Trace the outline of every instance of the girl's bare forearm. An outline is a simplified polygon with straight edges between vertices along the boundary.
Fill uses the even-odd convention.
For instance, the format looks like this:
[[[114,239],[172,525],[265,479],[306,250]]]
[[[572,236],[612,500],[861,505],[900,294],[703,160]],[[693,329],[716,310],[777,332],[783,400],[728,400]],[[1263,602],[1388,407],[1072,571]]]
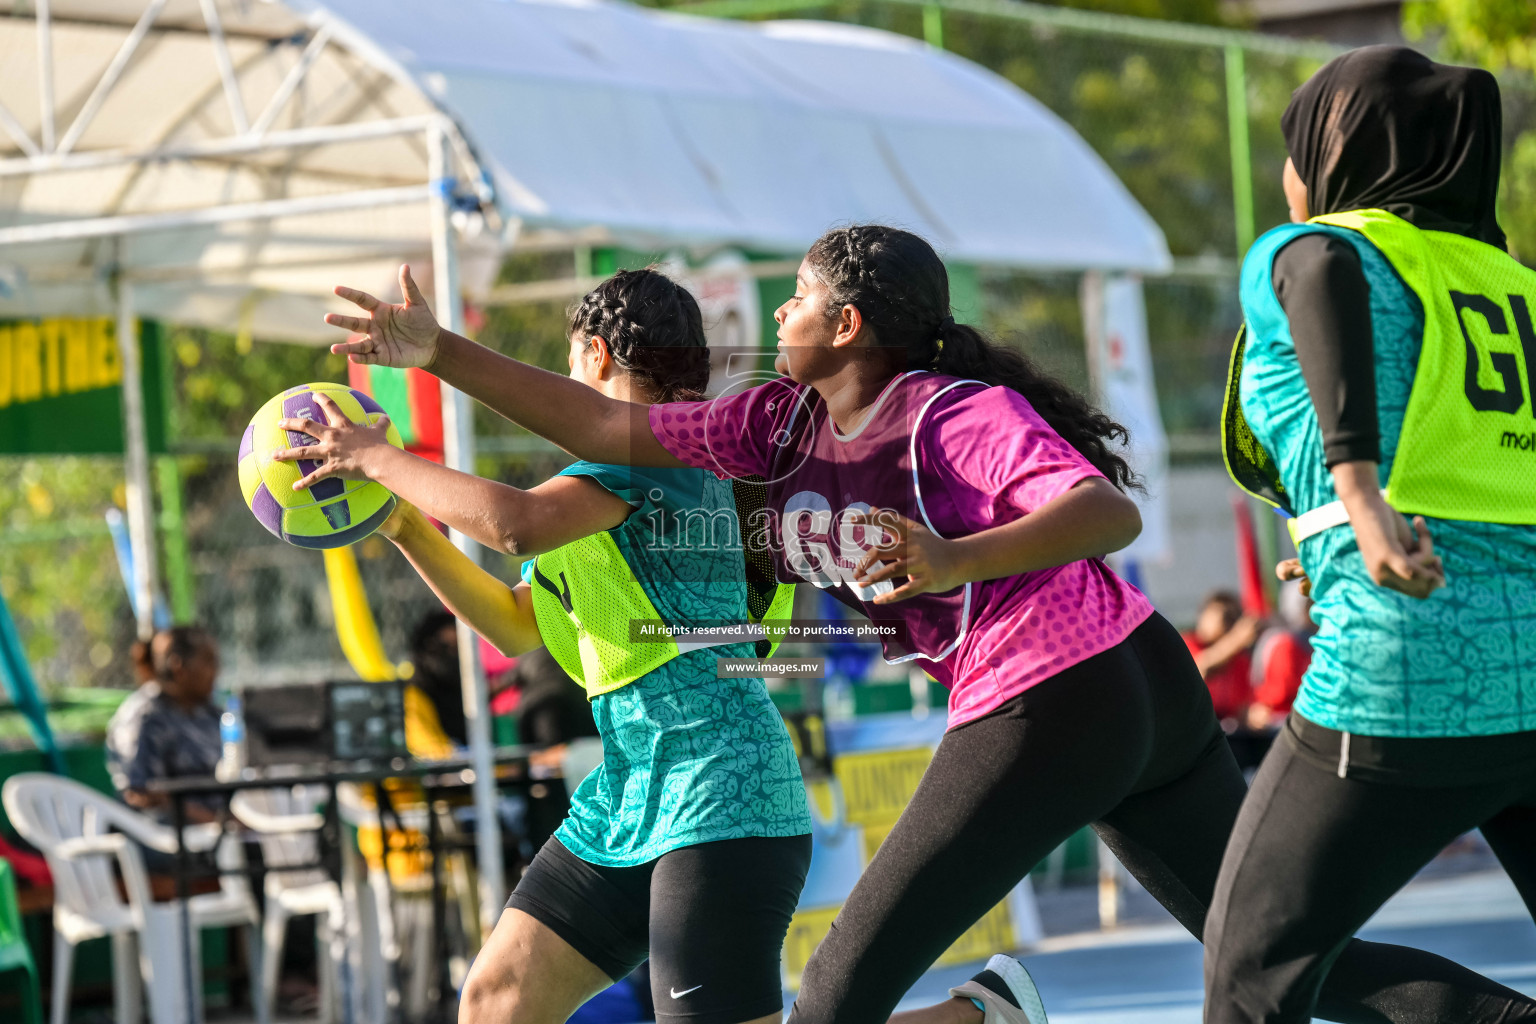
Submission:
[[[520,598],[517,588],[510,587],[473,562],[418,512],[410,514],[392,539],[422,578],[450,611],[504,654],[517,655],[542,645],[526,589]]]
[[[1087,558],[1098,557],[1127,546],[1141,531],[1140,515],[1134,503],[1106,481],[1097,479],[1084,482],[1019,520],[958,539],[962,549],[962,574],[968,580],[994,579],[1051,568]]]
[[[677,467],[683,465],[663,448],[649,428],[648,406],[612,399],[573,379],[514,360],[445,329],[439,336],[436,358],[427,369],[498,414],[551,441],[581,459],[606,464]]]
[[[434,518],[493,550],[514,553],[544,550],[556,545],[539,546],[545,539],[537,536],[538,517],[534,499],[524,490],[455,470],[392,447],[381,447],[367,458],[368,476]]]

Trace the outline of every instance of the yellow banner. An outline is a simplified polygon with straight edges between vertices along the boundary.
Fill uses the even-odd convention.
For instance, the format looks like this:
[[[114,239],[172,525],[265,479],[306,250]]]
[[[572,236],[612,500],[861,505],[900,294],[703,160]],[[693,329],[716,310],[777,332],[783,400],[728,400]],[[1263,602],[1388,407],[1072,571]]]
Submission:
[[[1018,947],[1010,911],[1005,899],[994,907],[968,930],[936,961],[936,965],[946,965],[976,961],[985,959],[994,953],[1011,951]]]
[[[114,386],[121,382],[121,368],[115,336],[115,324],[110,317],[92,318],[56,318],[0,324],[0,408],[78,392]]]
[[[921,747],[842,754],[834,758],[834,774],[843,791],[847,825],[860,826],[859,844],[866,867],[910,801],[932,756],[931,748]],[[938,958],[936,966],[982,960],[993,953],[1017,948],[1017,935],[1006,900],[993,907]],[[786,986],[798,990],[806,963],[827,933],[841,906],[804,909],[793,916],[785,941],[783,960]]]
[[[853,824],[890,824],[897,819],[910,801],[932,756],[931,748],[917,748],[853,753],[836,756],[833,771],[843,788],[848,823]]]
[[[794,991],[799,989],[804,969],[811,955],[826,935],[841,906],[831,907],[802,910],[793,915],[785,940],[783,959],[786,986]]]
[[[1010,911],[1006,900],[995,906],[961,936],[935,961],[935,967],[983,960],[994,953],[1015,950],[1018,945]],[[806,909],[793,915],[784,943],[783,960],[786,988],[799,990],[805,966],[817,947],[827,934],[841,906]]]

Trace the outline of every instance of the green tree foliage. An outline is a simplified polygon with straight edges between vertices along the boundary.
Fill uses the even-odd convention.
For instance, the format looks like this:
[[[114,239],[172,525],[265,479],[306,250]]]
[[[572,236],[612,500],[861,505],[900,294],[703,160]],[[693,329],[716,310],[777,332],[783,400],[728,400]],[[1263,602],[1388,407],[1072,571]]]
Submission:
[[[1528,264],[1536,262],[1536,6],[1528,0],[1414,0],[1404,6],[1404,30],[1410,39],[1432,46],[1439,58],[1484,67],[1500,75],[1504,102],[1505,156],[1499,214],[1514,253]]]
[[[1223,20],[1219,3],[1215,0],[1045,0],[1055,6],[1068,7],[1148,18],[1200,24],[1220,24]]]
[[[1525,0],[1411,0],[1403,6],[1404,32],[1413,40],[1438,40],[1447,59],[1464,60],[1484,67],[1536,73],[1536,6]]]
[[[345,358],[330,354],[326,346],[245,342],[233,334],[179,326],[168,330],[166,342],[173,381],[172,445],[239,439],[252,415],[267,400],[288,387],[307,382],[348,380]]]
[[[8,485],[0,488],[0,588],[22,635],[24,650],[41,687],[109,681],[123,669],[121,654],[133,637],[126,590],[120,575],[104,516],[107,510],[124,503],[122,460],[107,458],[64,457],[26,458],[0,458],[0,471]]]
[[[105,520],[108,509],[125,505],[123,460],[109,457],[0,458],[0,474],[20,486],[0,488],[0,579],[38,682],[46,689],[67,685],[127,685],[132,676],[125,655],[135,633],[130,607]],[[174,327],[165,334],[167,377],[173,399],[168,436],[173,447],[207,453],[184,460],[187,493],[193,496],[188,518],[196,552],[208,531],[224,529],[215,504],[197,498],[214,492],[229,499],[234,449],[252,413],[271,396],[298,382],[347,379],[345,363],[322,347],[241,342],[234,334]]]

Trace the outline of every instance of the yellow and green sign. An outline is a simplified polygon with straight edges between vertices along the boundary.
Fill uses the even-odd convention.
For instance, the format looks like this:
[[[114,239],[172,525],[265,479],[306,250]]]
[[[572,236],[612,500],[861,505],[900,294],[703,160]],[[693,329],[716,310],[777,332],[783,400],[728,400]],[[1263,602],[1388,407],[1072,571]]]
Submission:
[[[0,454],[120,454],[124,447],[122,415],[122,369],[113,317],[59,317],[0,322]],[[159,324],[143,320],[139,323],[148,445],[152,452],[165,452],[161,346]]]

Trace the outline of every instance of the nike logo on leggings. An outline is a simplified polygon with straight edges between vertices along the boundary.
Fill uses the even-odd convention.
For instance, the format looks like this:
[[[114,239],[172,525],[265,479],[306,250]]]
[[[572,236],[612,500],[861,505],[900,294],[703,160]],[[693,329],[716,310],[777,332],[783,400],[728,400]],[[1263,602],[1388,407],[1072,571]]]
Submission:
[[[701,984],[680,992],[675,989],[669,989],[670,997],[675,1000],[695,991],[703,987]]]

